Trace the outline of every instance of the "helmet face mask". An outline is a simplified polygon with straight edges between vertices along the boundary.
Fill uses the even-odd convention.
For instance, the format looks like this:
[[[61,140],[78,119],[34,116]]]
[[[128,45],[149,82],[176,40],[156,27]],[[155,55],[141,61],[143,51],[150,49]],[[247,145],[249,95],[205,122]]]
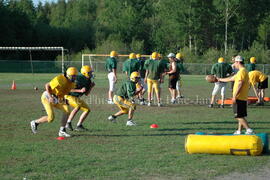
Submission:
[[[87,78],[91,78],[92,76],[92,72],[93,72],[91,67],[87,65],[86,65],[82,67],[81,70],[81,74],[82,74]]]
[[[132,74],[131,72],[130,79],[130,80],[134,82],[138,82],[140,79],[140,74],[137,72],[133,72]]]
[[[77,75],[67,75],[67,77],[71,82],[75,82]]]
[[[66,72],[66,77],[72,82],[74,82],[76,79],[77,73],[78,75],[78,70],[74,67],[69,67]]]

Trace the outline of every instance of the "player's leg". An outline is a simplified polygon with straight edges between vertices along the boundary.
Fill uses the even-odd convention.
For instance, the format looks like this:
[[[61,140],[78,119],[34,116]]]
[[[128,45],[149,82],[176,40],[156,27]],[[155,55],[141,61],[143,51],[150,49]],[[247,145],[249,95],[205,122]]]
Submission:
[[[214,89],[213,89],[210,103],[209,107],[212,108],[214,104],[215,100],[215,98],[217,94],[220,89],[220,83],[218,82],[216,83],[215,84]]]
[[[225,95],[226,91],[226,84],[228,83],[222,83],[221,86],[221,100],[222,102],[220,106],[222,108],[224,108]]]
[[[54,114],[53,107],[52,103],[49,102],[44,95],[42,95],[41,100],[42,103],[47,114],[47,116],[42,116],[41,118],[34,120],[30,122],[31,128],[31,129],[34,134],[37,133],[37,126],[40,124],[47,122],[52,122],[54,119]]]
[[[69,130],[73,131],[72,122],[72,121],[80,109],[80,107],[78,103],[78,99],[80,99],[74,96],[68,95],[66,95],[65,98],[68,102],[68,103],[72,108],[73,106],[73,109],[70,114],[68,118],[67,123],[65,127]]]
[[[113,95],[115,84],[115,78],[113,73],[112,72],[108,74],[109,85],[108,98],[108,104],[113,104]]]
[[[116,104],[120,110],[121,111],[119,111],[114,114],[109,116],[108,119],[108,120],[112,122],[116,122],[116,118],[119,116],[120,116],[124,114],[128,114],[128,107],[127,109],[124,105],[124,99],[122,97],[115,95],[113,99],[114,104]]]
[[[153,88],[154,88],[157,99],[158,106],[161,106],[160,93],[160,86],[158,85],[160,85],[158,81],[159,80],[154,80],[153,83]]]
[[[83,112],[81,115],[77,124],[77,126],[75,130],[80,131],[84,131],[89,130],[83,126],[83,123],[89,114],[91,110],[90,109],[88,106],[83,100],[79,99],[80,103],[80,108]]]
[[[63,113],[61,121],[61,124],[58,135],[62,137],[71,137],[71,135],[67,133],[66,134],[66,129],[65,127],[67,123],[68,118],[70,114],[70,111],[68,105],[63,102],[64,103],[60,103],[54,106],[59,109],[63,112]]]
[[[148,94],[148,106],[151,106],[152,93],[153,89],[153,84],[152,80],[148,79],[147,80]]]

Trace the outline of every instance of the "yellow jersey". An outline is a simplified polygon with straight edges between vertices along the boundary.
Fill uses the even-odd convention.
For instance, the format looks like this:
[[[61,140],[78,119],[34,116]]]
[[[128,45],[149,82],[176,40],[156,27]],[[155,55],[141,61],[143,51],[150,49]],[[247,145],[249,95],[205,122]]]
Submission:
[[[52,95],[53,94],[60,98],[64,98],[64,96],[68,94],[70,91],[70,90],[75,88],[75,83],[73,83],[67,79],[64,75],[59,75],[57,76],[50,81],[50,84],[49,82],[52,91]]]
[[[263,73],[257,70],[256,70],[249,72],[249,81],[251,85],[255,86],[257,83],[262,82],[267,78],[267,77],[268,76]]]
[[[243,83],[241,88],[239,92],[236,96],[236,99],[239,100],[247,101],[248,97],[249,87],[249,78],[248,73],[244,67],[242,69],[241,67],[235,76],[235,81],[233,89],[233,95],[235,94],[237,90],[239,85],[239,81],[242,81]]]

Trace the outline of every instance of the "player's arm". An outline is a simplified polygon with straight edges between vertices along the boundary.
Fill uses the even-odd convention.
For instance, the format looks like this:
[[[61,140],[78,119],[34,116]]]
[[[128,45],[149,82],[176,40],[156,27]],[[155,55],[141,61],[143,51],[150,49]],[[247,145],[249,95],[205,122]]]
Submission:
[[[144,82],[146,83],[147,81],[147,79],[149,72],[150,71],[146,70]]]
[[[172,67],[171,71],[166,72],[166,74],[172,74],[176,72],[176,62],[174,62],[172,63]]]
[[[82,93],[86,92],[86,88],[84,87],[80,89],[71,89],[70,92],[75,92]]]
[[[117,81],[117,71],[116,73],[117,69],[116,68],[112,69],[112,70],[115,77],[115,84]]]
[[[218,78],[216,79],[220,82],[231,82],[235,80],[235,76],[230,76],[232,77],[222,78]]]
[[[243,82],[243,80],[239,80],[238,84],[238,88],[237,89],[233,95],[232,100],[235,105],[236,100],[236,96],[240,93],[241,88],[242,88],[244,80]]]
[[[92,89],[95,85],[94,81],[93,83],[92,81],[89,86],[89,90],[85,92],[85,94],[87,97],[90,93]]]
[[[52,87],[51,89],[50,83],[46,83],[45,86],[45,88],[49,97],[49,102],[54,102],[53,97],[51,91],[52,93]]]

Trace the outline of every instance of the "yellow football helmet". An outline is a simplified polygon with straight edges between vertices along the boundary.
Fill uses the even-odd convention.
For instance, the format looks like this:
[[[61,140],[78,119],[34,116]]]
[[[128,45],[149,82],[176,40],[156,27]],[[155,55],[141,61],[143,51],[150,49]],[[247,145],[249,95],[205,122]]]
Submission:
[[[255,63],[256,62],[256,58],[255,57],[251,57],[250,59],[250,63]]]
[[[86,65],[82,67],[81,70],[81,75],[82,73],[85,77],[89,78],[93,75],[91,74],[92,72],[92,68],[90,66]]]
[[[141,54],[136,54],[136,58],[139,58],[137,59],[141,58]]]
[[[73,67],[69,67],[66,72],[66,75],[69,80],[73,82],[75,81],[77,74],[78,76],[78,72],[77,68]]]
[[[184,57],[183,54],[179,53],[177,53],[176,56],[177,59],[180,59]]]
[[[158,58],[158,53],[157,52],[153,52],[151,56],[152,59],[157,60]]]
[[[110,57],[116,57],[118,55],[116,51],[111,51],[110,53]]]
[[[218,60],[218,63],[223,63],[224,62],[224,58],[222,57],[221,56]]]
[[[130,80],[134,82],[138,82],[138,81],[140,77],[140,76],[139,72],[135,72],[137,71],[133,72],[132,72],[130,76]]]
[[[135,53],[131,53],[129,56],[129,59],[136,59],[136,54]]]

